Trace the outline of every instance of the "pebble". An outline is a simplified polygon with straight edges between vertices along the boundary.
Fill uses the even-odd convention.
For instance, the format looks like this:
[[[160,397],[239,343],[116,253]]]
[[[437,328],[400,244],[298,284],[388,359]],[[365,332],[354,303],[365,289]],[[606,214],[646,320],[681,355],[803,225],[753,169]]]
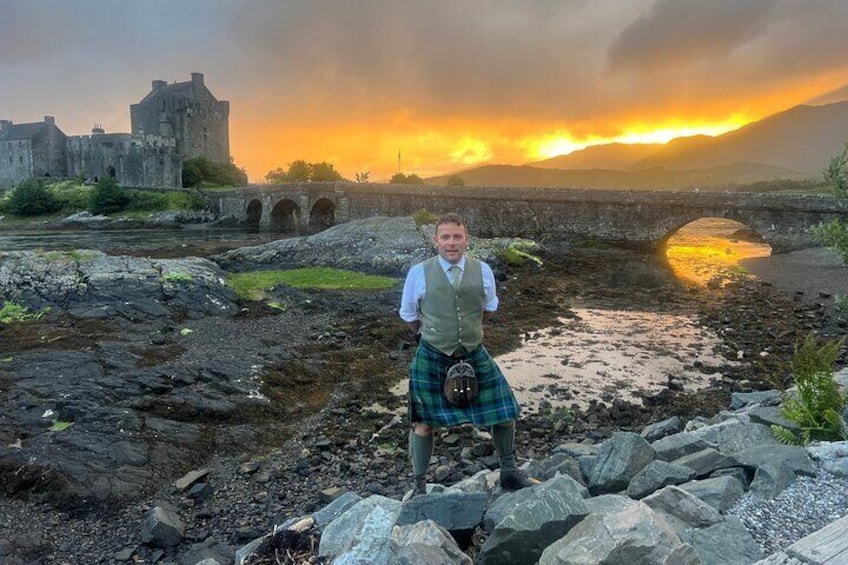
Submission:
[[[752,536],[762,547],[765,555],[780,551],[838,519],[848,514],[848,478],[832,475],[818,466],[815,477],[801,477],[772,500],[765,500],[750,492],[746,493],[735,506],[727,511],[727,515],[738,517]]]

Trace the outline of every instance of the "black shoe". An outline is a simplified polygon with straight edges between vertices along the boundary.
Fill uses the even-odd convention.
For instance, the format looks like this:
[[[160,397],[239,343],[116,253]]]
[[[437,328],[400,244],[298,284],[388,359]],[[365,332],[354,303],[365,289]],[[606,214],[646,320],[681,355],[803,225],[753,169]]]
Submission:
[[[426,494],[426,487],[427,485],[425,477],[416,477],[414,480],[414,485],[412,493],[413,498],[415,496],[422,495]]]
[[[510,469],[508,470],[501,470],[500,475],[500,485],[502,489],[513,491],[540,484],[540,481],[529,478],[523,471],[516,469]]]

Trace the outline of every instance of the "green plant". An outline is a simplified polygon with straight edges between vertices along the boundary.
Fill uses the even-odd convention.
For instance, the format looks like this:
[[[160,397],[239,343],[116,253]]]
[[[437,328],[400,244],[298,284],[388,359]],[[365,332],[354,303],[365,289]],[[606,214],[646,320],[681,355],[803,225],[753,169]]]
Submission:
[[[105,176],[99,179],[95,187],[91,193],[89,203],[89,209],[92,213],[99,214],[106,214],[123,211],[129,202],[129,196],[118,184],[114,178],[109,176]]]
[[[848,313],[848,295],[836,294],[834,298],[834,303],[836,308],[841,311]]]
[[[45,214],[56,212],[59,208],[59,204],[53,195],[47,188],[43,180],[39,179],[28,179],[15,187],[11,194],[5,202],[4,207],[9,213],[20,216],[32,216]]]
[[[182,187],[222,187],[245,186],[248,181],[246,172],[231,162],[224,163],[212,161],[204,157],[199,157],[183,162]]]
[[[848,429],[842,415],[846,405],[846,401],[833,377],[834,364],[846,338],[827,342],[820,346],[813,335],[808,335],[800,346],[796,346],[791,365],[795,378],[796,392],[785,394],[780,409],[785,417],[799,426],[801,432],[797,434],[785,427],[773,425],[772,432],[779,441],[787,444],[804,445],[817,440],[831,441],[848,439]]]
[[[517,266],[525,264],[529,261],[541,266],[543,261],[538,257],[528,252],[536,247],[532,242],[516,242],[511,244],[500,253],[505,262],[509,265]]]
[[[73,422],[67,421],[60,421],[58,420],[53,422],[49,430],[54,432],[63,431],[67,429],[73,425]]]
[[[813,227],[813,235],[824,245],[839,253],[844,263],[848,264],[848,223],[835,219],[829,222]],[[824,175],[825,180],[837,197],[848,198],[848,143],[846,143],[841,154],[832,158]]]
[[[464,180],[461,176],[457,174],[453,174],[446,179],[446,186],[460,187],[464,187],[466,184]]]
[[[411,216],[417,226],[420,227],[424,225],[430,225],[438,223],[439,218],[438,216],[429,211],[424,209],[421,209],[414,212]]]
[[[32,312],[25,306],[12,302],[5,302],[2,308],[0,308],[0,323],[7,324],[29,320],[38,320],[47,312],[49,312],[49,307],[37,312]]]

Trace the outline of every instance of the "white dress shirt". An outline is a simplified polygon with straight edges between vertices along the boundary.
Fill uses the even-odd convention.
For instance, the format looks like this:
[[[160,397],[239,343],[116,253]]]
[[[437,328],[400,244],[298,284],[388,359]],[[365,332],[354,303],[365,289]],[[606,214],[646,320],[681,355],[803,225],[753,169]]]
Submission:
[[[411,268],[405,280],[399,313],[402,320],[406,322],[413,322],[420,319],[419,308],[419,302],[426,295],[426,288],[423,263],[418,263]],[[485,300],[484,307],[484,312],[493,312],[497,310],[498,304],[494,275],[489,265],[481,261],[483,283]],[[439,255],[438,262],[450,281],[450,276],[447,271],[452,265]],[[464,254],[458,264],[463,273],[466,263],[466,258]]]

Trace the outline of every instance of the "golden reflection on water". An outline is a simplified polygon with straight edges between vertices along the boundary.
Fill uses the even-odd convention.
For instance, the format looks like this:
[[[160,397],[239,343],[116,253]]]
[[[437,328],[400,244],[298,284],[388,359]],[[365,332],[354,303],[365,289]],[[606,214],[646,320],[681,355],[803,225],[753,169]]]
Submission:
[[[686,225],[667,240],[666,257],[669,265],[676,277],[684,282],[699,286],[710,284],[723,284],[731,275],[745,272],[739,263],[742,259],[771,256],[771,248],[768,244],[757,241],[759,237],[743,224],[734,221],[717,218],[704,218]]]

